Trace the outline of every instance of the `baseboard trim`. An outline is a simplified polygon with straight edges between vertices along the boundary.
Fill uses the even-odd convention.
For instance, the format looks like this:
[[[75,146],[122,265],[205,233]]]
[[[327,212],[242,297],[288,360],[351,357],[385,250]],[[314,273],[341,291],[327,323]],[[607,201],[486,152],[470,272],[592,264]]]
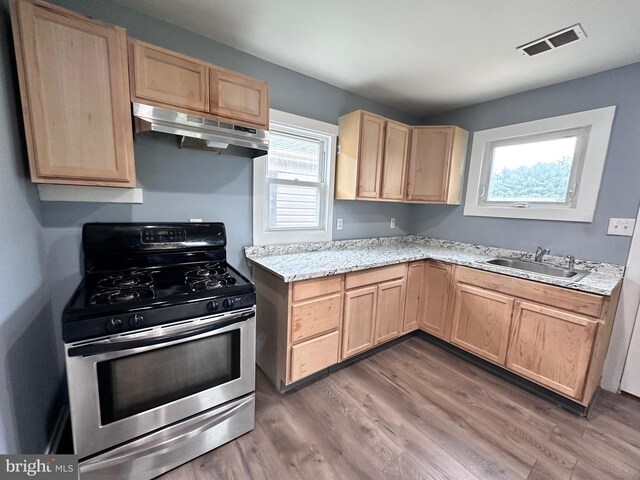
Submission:
[[[48,444],[44,453],[46,455],[52,455],[57,453],[59,448],[60,442],[65,428],[69,419],[70,412],[69,407],[66,405],[61,408],[59,413],[50,438]]]
[[[375,347],[371,349],[349,358],[337,364],[331,366],[294,383],[287,385],[281,382],[278,390],[282,393],[288,393],[297,390],[325,377],[331,373],[353,364],[404,341],[409,338],[415,336],[417,331],[413,331]]]

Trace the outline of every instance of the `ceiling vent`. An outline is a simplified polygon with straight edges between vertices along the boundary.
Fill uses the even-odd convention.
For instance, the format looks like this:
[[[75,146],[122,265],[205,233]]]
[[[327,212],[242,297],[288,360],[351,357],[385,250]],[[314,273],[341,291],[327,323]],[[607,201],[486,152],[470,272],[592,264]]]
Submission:
[[[580,25],[578,24],[561,30],[516,48],[523,56],[533,56],[553,50],[563,46],[586,38],[586,35]]]

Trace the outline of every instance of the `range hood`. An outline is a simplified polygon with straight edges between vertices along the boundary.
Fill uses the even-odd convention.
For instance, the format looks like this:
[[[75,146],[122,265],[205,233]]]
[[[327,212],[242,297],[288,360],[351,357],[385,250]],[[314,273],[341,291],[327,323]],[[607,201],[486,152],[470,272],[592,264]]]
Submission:
[[[259,129],[178,112],[164,108],[138,103],[133,103],[133,113],[135,120],[135,129],[137,133],[149,131],[159,132],[181,136],[180,147],[211,151],[216,153],[253,158],[267,154],[269,142],[269,131]]]

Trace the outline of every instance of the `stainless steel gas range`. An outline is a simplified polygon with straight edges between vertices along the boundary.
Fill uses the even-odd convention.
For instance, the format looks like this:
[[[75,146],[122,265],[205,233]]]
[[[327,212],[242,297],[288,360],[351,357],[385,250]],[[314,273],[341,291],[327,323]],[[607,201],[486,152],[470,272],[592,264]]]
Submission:
[[[226,262],[226,231],[222,223],[172,224],[86,224],[83,229],[85,276],[63,312],[63,329],[74,448],[80,459],[81,479],[141,479],[152,478],[254,429],[255,353],[255,290],[253,284]]]

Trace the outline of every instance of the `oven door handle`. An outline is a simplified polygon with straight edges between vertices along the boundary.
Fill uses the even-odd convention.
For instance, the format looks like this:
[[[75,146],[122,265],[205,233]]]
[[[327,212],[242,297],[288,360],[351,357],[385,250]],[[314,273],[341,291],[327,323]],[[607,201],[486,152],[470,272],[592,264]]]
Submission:
[[[245,321],[255,316],[255,311],[251,311],[231,316],[225,319],[185,330],[171,334],[138,339],[134,340],[103,343],[97,343],[70,348],[67,352],[68,357],[88,356],[117,351],[127,350],[142,347],[171,342],[219,329],[237,323]]]

